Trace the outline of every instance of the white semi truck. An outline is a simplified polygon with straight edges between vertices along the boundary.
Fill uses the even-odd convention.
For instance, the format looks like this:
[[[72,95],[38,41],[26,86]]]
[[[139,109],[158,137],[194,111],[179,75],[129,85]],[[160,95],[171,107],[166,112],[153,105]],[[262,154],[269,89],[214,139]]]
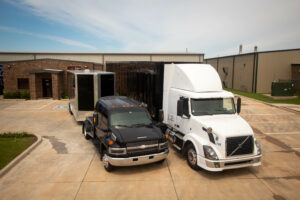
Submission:
[[[187,157],[187,161],[191,168],[195,169],[202,168],[211,171],[221,171],[229,169],[261,165],[261,149],[260,145],[254,136],[252,128],[248,124],[239,114],[241,107],[241,99],[237,98],[237,106],[235,106],[234,97],[232,93],[223,90],[220,78],[217,72],[211,65],[205,64],[165,64],[162,70],[157,70],[157,74],[152,79],[156,81],[147,87],[155,86],[159,81],[161,86],[156,89],[158,95],[150,99],[147,103],[151,107],[156,106],[156,110],[160,110],[158,116],[165,115],[161,119],[172,145]],[[162,103],[154,103],[158,101],[162,101]],[[161,92],[158,91],[161,87]]]

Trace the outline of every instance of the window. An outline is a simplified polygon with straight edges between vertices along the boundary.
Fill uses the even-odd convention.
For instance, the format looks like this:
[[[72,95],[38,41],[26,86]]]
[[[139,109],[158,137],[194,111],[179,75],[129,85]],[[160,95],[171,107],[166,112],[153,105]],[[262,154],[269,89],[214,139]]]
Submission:
[[[106,116],[102,114],[99,114],[100,119],[99,117],[100,124],[99,122],[100,129],[107,130],[108,128],[108,121]]]
[[[205,115],[227,114],[233,114],[235,113],[235,109],[234,102],[233,98],[212,98],[210,99],[192,99],[191,102],[191,106],[192,114],[196,116]]]
[[[19,78],[17,79],[18,83],[17,82],[18,85],[18,89],[29,89],[29,79],[27,78]]]
[[[187,116],[189,116],[189,108],[188,103],[188,101],[189,103],[188,98],[184,98],[183,103],[183,114]]]

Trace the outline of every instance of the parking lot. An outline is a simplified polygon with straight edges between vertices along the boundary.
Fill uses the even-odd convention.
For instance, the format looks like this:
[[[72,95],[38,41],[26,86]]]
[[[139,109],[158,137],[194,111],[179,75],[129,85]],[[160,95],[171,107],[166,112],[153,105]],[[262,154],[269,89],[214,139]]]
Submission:
[[[18,100],[0,100],[0,132],[25,131],[41,135],[44,139],[39,146],[9,172],[0,179],[0,199],[132,199],[256,199],[273,199],[277,200],[292,199],[300,199],[300,114],[264,104],[259,102],[243,98],[241,115],[249,122],[262,146],[263,150],[262,166],[255,168],[246,168],[214,173],[201,170],[193,171],[187,164],[184,158],[172,148],[166,161],[162,164],[157,163],[143,166],[119,168],[110,173],[105,171],[99,157],[97,150],[91,141],[85,140],[81,132],[81,126],[76,123],[66,108],[67,100],[36,100],[32,101]]]

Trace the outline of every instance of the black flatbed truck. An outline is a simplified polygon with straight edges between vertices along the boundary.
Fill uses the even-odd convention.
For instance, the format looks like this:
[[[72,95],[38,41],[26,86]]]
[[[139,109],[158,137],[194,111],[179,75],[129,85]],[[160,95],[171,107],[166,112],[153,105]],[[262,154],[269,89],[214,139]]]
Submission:
[[[163,162],[167,156],[169,151],[168,146],[168,135],[165,135],[159,128],[154,125],[149,113],[146,108],[136,101],[123,96],[107,96],[99,99],[96,104],[93,116],[90,116],[83,122],[82,131],[86,139],[93,138],[99,145],[99,150],[104,167],[107,171],[111,171],[116,166],[129,166],[146,164],[156,162]]]

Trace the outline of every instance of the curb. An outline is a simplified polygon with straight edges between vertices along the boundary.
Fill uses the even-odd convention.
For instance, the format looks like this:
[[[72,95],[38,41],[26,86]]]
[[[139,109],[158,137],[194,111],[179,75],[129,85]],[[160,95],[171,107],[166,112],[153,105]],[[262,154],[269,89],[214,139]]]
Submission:
[[[30,152],[34,150],[42,141],[42,137],[38,135],[34,134],[37,138],[37,141],[30,146],[23,152],[15,158],[5,167],[1,170],[0,171],[0,178],[4,176],[7,173],[16,165],[28,155],[30,154]]]

